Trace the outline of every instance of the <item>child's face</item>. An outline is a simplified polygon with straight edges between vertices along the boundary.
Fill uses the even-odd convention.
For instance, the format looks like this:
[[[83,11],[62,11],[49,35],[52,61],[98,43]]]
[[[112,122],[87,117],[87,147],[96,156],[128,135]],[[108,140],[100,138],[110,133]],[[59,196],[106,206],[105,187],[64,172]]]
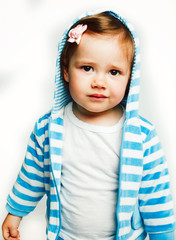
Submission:
[[[118,35],[114,37],[106,35],[92,35],[85,33],[83,35],[80,43],[70,59],[68,71],[65,71],[64,76],[65,80],[69,83],[69,87],[70,93],[73,99],[77,106],[77,110],[82,114],[97,114],[102,112],[107,113],[114,110],[114,107],[120,103],[124,96],[129,78],[130,78],[131,66],[128,55],[130,50],[128,48],[127,43],[122,43]]]

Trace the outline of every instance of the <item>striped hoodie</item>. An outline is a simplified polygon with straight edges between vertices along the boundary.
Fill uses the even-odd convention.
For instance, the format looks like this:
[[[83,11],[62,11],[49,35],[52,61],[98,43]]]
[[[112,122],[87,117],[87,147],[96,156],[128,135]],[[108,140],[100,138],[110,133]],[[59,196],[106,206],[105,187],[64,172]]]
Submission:
[[[121,240],[143,240],[149,235],[150,240],[174,240],[174,234],[175,224],[172,199],[170,188],[167,163],[162,151],[160,143],[154,127],[150,122],[143,118],[138,114],[139,92],[140,68],[139,41],[135,31],[131,24],[129,23],[116,12],[109,10],[103,10],[117,18],[127,27],[133,36],[135,47],[135,54],[128,97],[122,101],[126,110],[126,117],[123,128],[120,156],[119,181],[119,192],[116,212],[118,225],[117,230],[116,239]],[[59,194],[60,190],[62,162],[63,131],[64,125],[63,118],[64,108],[72,99],[62,80],[60,68],[60,56],[68,34],[67,30],[58,46],[58,54],[56,68],[54,102],[52,110],[39,119],[36,123],[30,138],[25,159],[13,188],[7,199],[7,203],[6,208],[11,214],[19,216],[25,216],[35,209],[36,205],[46,193],[47,199],[46,203],[47,235],[47,240],[58,240],[61,227],[61,206]],[[98,13],[101,11],[93,12],[89,12],[76,19],[73,23],[77,22],[82,17]]]

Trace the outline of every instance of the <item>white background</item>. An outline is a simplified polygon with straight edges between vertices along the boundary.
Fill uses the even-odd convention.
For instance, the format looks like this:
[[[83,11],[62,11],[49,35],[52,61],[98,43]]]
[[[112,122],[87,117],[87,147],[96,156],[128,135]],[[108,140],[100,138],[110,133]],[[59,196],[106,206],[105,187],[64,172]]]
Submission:
[[[148,0],[144,1],[138,0],[111,0],[105,1],[99,0],[75,1],[43,0],[0,0],[0,109],[1,113],[0,124],[0,219],[1,225],[6,215],[5,205],[7,196],[15,180],[24,158],[27,143],[35,122],[39,117],[51,108],[53,101],[54,81],[57,50],[57,43],[66,27],[73,19],[88,10],[104,7],[109,7],[116,8],[124,16],[132,22],[139,35],[141,46],[141,56],[142,62],[140,108],[140,114],[147,118],[155,125],[168,161],[171,181],[171,186],[176,210],[176,193],[175,189],[176,181],[176,109],[175,105],[176,101],[176,84],[175,80],[176,70],[176,4],[175,0]],[[21,240],[41,240],[45,239],[45,197],[39,204],[35,211],[23,219],[20,226]]]

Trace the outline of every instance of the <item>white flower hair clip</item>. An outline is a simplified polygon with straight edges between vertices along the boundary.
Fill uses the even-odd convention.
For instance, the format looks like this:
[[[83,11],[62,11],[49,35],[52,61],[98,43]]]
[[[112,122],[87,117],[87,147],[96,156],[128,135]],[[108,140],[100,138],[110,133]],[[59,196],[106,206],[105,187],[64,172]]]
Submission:
[[[68,34],[69,38],[67,41],[72,43],[75,42],[77,43],[77,45],[80,43],[82,35],[86,30],[87,29],[87,25],[80,24],[78,25],[74,28],[70,30]]]

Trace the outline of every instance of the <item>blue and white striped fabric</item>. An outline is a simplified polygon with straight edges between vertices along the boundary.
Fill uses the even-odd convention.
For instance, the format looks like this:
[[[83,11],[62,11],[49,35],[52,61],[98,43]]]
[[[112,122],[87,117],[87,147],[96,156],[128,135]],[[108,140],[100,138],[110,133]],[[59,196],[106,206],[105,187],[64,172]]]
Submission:
[[[132,71],[131,82],[128,98],[125,104],[126,108],[126,119],[123,128],[123,132],[120,157],[119,182],[119,195],[117,207],[117,218],[118,222],[117,235],[116,239],[121,240],[142,240],[146,238],[147,232],[151,240],[174,240],[174,234],[175,224],[172,199],[170,191],[168,170],[166,161],[153,125],[138,114],[140,69],[139,41],[133,27],[128,22],[113,11],[107,10],[111,14],[122,21],[128,28],[133,35],[135,46],[135,57]],[[58,47],[57,69],[56,73],[55,84],[54,105],[51,112],[39,119],[30,138],[25,160],[23,165],[12,190],[8,197],[7,210],[11,213],[18,216],[24,216],[34,210],[38,202],[46,193],[47,197],[47,240],[55,240],[59,239],[59,233],[61,226],[60,210],[61,206],[59,197],[62,163],[63,127],[64,129],[63,114],[65,105],[72,100],[70,95],[63,83],[60,70],[60,56],[66,40],[67,32],[66,30]],[[83,14],[80,18],[86,16],[101,12],[99,11]]]

